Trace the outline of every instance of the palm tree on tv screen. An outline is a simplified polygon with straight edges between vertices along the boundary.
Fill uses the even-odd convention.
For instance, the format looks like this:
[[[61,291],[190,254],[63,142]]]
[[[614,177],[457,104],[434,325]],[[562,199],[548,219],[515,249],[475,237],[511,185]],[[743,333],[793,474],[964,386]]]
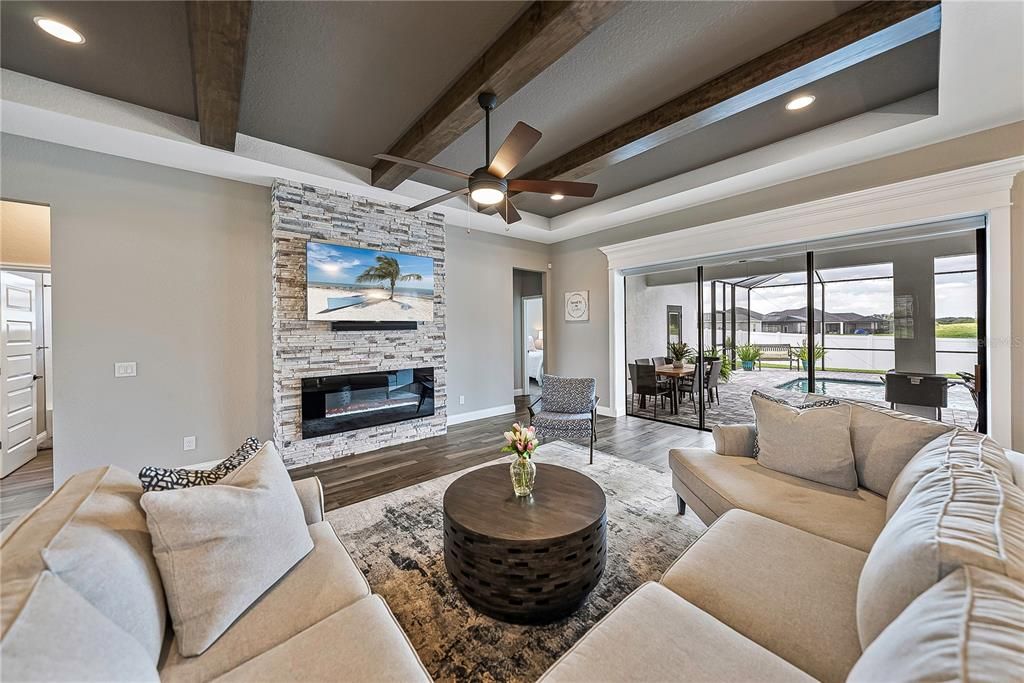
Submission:
[[[377,265],[368,268],[356,278],[357,283],[389,282],[390,288],[389,300],[393,300],[395,287],[398,281],[418,281],[423,279],[422,275],[416,273],[402,274],[400,265],[395,258],[378,254],[376,258]]]

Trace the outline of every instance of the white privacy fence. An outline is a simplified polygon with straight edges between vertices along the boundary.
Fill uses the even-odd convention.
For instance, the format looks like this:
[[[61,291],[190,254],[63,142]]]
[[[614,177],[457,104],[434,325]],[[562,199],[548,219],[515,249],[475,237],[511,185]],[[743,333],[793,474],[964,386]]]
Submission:
[[[880,335],[829,335],[824,336],[826,353],[825,366],[833,368],[870,369],[882,371],[896,367],[893,337]],[[937,338],[936,343],[936,372],[940,374],[950,374],[960,371],[973,372],[976,361],[977,340],[970,338]],[[797,349],[806,338],[803,334],[772,332],[751,332],[749,344],[788,344]],[[748,343],[747,332],[738,330],[736,344],[741,345]],[[710,344],[710,331],[707,330],[706,343]]]

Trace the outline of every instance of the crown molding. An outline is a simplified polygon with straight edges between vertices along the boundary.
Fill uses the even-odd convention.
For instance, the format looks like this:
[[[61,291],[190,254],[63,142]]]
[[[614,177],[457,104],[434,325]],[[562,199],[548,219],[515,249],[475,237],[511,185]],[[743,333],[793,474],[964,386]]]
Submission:
[[[992,209],[1010,204],[1010,190],[1015,176],[1024,170],[1024,156],[1015,156],[1006,159],[835,196],[786,207],[602,247],[613,271],[723,255],[745,250],[779,246],[915,224],[923,222],[983,214]]]

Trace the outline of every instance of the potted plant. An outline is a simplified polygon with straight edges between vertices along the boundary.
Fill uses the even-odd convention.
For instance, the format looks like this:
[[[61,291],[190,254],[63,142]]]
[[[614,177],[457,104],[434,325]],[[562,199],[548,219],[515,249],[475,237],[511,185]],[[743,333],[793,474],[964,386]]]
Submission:
[[[696,354],[696,350],[684,343],[672,343],[668,347],[669,354],[673,360],[673,367],[678,368],[684,367],[687,362],[692,362]]]
[[[809,351],[806,342],[807,341],[802,341],[800,347],[799,347],[791,352],[794,358],[800,361],[801,369],[807,371]],[[822,360],[826,356],[826,351],[820,347],[815,347],[814,354],[814,361]]]
[[[739,347],[737,350],[737,355],[741,362],[744,371],[752,371],[756,362],[760,357],[760,349],[753,345],[748,344]]]
[[[511,430],[504,433],[506,444],[500,451],[514,454],[514,459],[510,467],[510,472],[514,490],[516,496],[523,497],[531,495],[534,485],[536,473],[536,466],[532,461],[532,456],[539,444],[534,426],[524,427],[517,422],[512,425]]]

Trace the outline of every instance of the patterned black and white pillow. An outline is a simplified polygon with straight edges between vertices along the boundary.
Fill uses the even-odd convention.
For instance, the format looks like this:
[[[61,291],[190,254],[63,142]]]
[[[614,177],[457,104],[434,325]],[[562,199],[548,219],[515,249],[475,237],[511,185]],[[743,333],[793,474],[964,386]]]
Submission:
[[[216,483],[230,472],[238,468],[258,452],[262,444],[256,436],[249,436],[233,454],[209,470],[201,470],[178,468],[144,467],[138,474],[144,491],[158,491],[180,489]]]
[[[769,395],[755,389],[750,395],[800,410],[827,407],[831,407],[841,405],[840,401],[836,399],[824,399],[802,404],[795,404],[778,397]],[[755,430],[753,449],[753,456],[756,460],[760,452],[760,449],[756,429]]]

